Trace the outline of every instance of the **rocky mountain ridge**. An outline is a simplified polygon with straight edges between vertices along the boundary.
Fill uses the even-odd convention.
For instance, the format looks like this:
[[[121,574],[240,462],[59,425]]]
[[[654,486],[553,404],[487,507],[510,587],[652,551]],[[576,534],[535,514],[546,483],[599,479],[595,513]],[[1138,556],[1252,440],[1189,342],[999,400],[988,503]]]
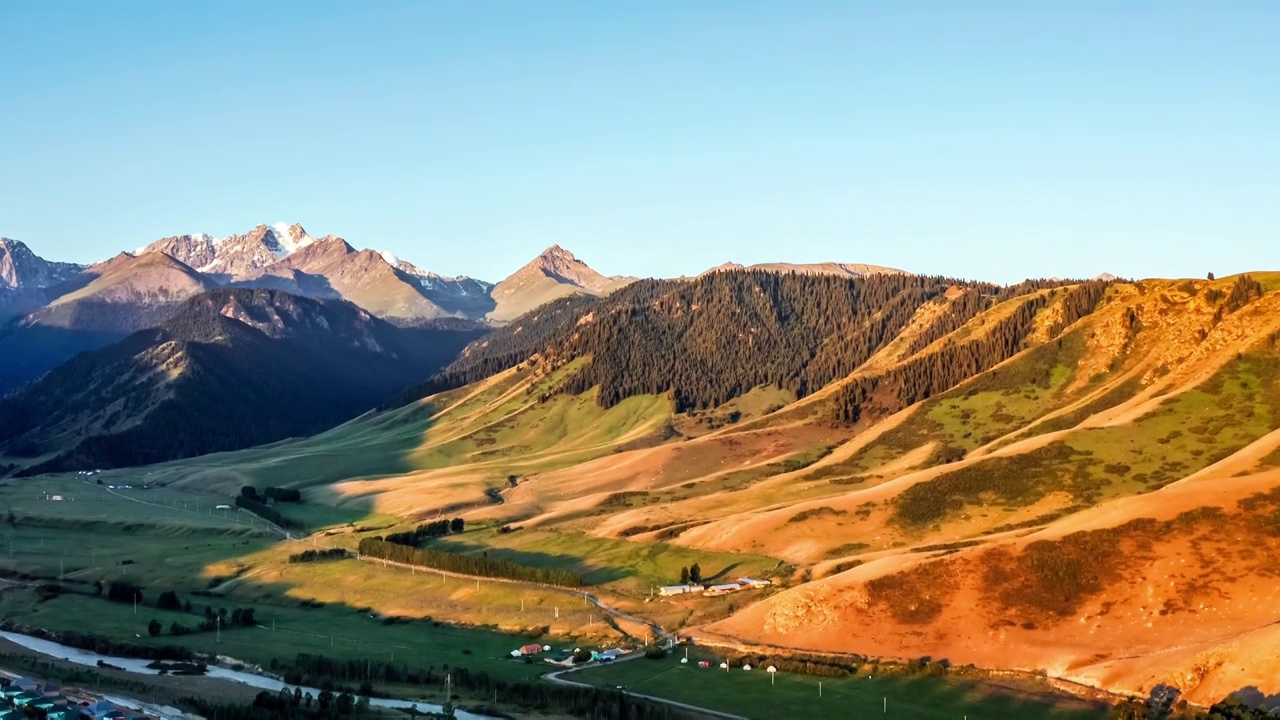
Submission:
[[[48,261],[38,256],[25,244],[21,241],[0,237],[0,290],[26,290],[47,288],[69,280],[83,269],[82,266],[70,263]]]
[[[488,317],[492,320],[502,322],[510,321],[535,308],[562,297],[573,295],[601,296],[634,282],[637,278],[620,276],[604,276],[557,244],[546,249],[541,254],[492,288],[495,307]]]
[[[449,317],[504,324],[545,303],[571,295],[603,296],[637,280],[630,276],[605,276],[559,245],[553,245],[497,284],[466,276],[446,276],[424,269],[389,252],[359,249],[336,235],[313,236],[299,223],[258,224],[252,230],[219,238],[204,232],[167,236],[122,255],[134,257],[156,254],[169,256],[218,286],[272,288],[310,297],[347,299],[385,319],[402,324]],[[103,263],[88,267],[45,261],[20,242],[0,239],[0,293],[22,287],[26,293],[26,306],[12,302],[10,316],[58,299],[57,286],[66,283],[85,285],[84,275]],[[745,268],[780,273],[825,274],[849,277],[904,273],[898,269],[866,264],[828,262],[807,264],[769,263],[745,266],[730,262],[710,269],[706,273]],[[32,289],[49,291],[34,297]]]
[[[274,290],[220,288],[189,298],[159,323],[105,347],[82,353],[0,401],[0,441],[11,456],[29,459],[34,473],[78,467],[107,467],[159,461],[236,448],[317,432],[350,418],[452,359],[463,346],[483,332],[476,328],[399,328],[348,302],[304,298]]]
[[[703,274],[737,270],[757,270],[782,273],[793,273],[807,275],[829,275],[856,278],[874,275],[910,274],[903,270],[870,264],[829,262],[817,263],[760,263],[747,266],[732,262],[727,262],[703,272]]]

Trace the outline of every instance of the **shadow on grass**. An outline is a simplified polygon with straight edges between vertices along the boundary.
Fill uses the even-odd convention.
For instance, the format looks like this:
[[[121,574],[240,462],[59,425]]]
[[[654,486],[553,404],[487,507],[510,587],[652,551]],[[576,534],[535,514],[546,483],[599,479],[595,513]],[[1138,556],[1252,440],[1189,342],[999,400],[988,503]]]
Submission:
[[[436,423],[436,416],[443,408],[440,403],[426,401],[379,412],[369,412],[312,436],[287,439],[246,449],[211,454],[138,468],[108,471],[108,477],[118,474],[147,475],[151,480],[196,490],[213,490],[234,495],[243,486],[290,488],[305,490],[357,479],[374,479],[400,475],[419,469],[416,453]]]
[[[734,571],[737,568],[742,564],[739,562],[734,562],[713,575],[703,577],[705,580],[713,582],[724,578]]]
[[[505,548],[499,548],[447,540],[438,539],[428,544],[431,548],[464,554],[484,554],[532,567],[565,570],[581,575],[586,585],[601,585],[639,575],[632,569],[608,566],[603,568],[590,563],[587,559],[571,555],[535,552]]]

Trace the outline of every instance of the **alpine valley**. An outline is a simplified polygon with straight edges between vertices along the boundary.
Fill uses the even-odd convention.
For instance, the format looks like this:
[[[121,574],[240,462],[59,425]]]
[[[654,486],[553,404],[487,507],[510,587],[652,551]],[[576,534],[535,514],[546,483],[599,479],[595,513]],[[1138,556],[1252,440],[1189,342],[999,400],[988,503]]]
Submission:
[[[225,238],[175,235],[86,268],[43,260],[19,241],[0,241],[0,371],[6,396],[0,403],[0,504],[8,507],[0,612],[7,626],[71,641],[93,614],[92,633],[134,651],[226,654],[300,682],[358,686],[397,696],[463,702],[521,715],[582,716],[603,701],[636,708],[631,716],[832,717],[809,681],[871,715],[897,706],[911,717],[1101,717],[1127,696],[1207,707],[1233,694],[1263,708],[1280,704],[1280,318],[1280,272],[1175,280],[1033,280],[1007,286],[852,263],[733,265],[674,280],[604,276],[556,245],[499,283],[438,275],[389,255],[280,223]],[[648,648],[651,661],[604,663],[560,677],[556,668],[509,657],[545,643],[554,653],[590,647]],[[190,633],[204,605],[253,609],[259,627]],[[704,671],[663,651],[679,638],[699,662],[779,669],[775,695],[763,673]],[[98,595],[121,582],[142,597],[142,611]],[[953,690],[944,704],[927,701],[929,675]],[[644,681],[643,693],[574,698]],[[170,591],[192,606],[156,601]]]

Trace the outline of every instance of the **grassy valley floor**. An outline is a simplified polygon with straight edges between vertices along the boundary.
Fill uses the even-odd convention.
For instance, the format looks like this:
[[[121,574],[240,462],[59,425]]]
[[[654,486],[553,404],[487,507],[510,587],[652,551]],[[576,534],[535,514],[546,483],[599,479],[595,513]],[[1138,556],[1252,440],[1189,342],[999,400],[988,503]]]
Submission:
[[[1053,694],[1048,688],[1003,686],[981,681],[931,677],[905,677],[886,675],[826,679],[780,672],[772,680],[764,668],[719,670],[719,664],[727,658],[701,648],[689,653],[689,663],[681,663],[682,654],[656,660],[647,658],[611,663],[564,675],[564,680],[622,689],[628,692],[661,697],[720,710],[749,718],[810,717],[883,717],[910,720],[949,720],[957,717],[972,720],[1091,720],[1106,717],[1107,708]],[[697,667],[699,659],[712,663],[710,668]]]

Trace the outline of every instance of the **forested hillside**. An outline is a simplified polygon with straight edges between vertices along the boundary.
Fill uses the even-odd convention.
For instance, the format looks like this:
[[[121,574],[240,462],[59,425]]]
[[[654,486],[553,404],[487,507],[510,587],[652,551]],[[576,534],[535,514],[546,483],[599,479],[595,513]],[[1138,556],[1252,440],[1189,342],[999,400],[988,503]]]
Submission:
[[[474,568],[490,561],[571,573],[601,596],[679,632],[715,641],[867,656],[939,657],[989,668],[1049,668],[1050,675],[1132,692],[1177,678],[1193,698],[1212,700],[1274,673],[1280,598],[1267,575],[1280,557],[1275,521],[1280,459],[1280,274],[1174,281],[1036,281],[1005,287],[907,275],[853,279],[732,271],[688,281],[642,281],[603,298],[565,298],[471,344],[449,367],[409,394],[429,396],[353,420],[312,437],[148,468],[154,479],[207,492],[237,493],[244,484],[296,488],[354,519],[369,511],[404,519],[394,529],[370,522],[353,536],[392,535],[436,517],[464,517],[467,533],[433,540],[430,549]],[[741,575],[772,580],[767,592],[741,591],[727,601],[694,596],[638,602],[695,562],[729,581]],[[444,612],[467,618],[493,611],[458,596]],[[244,316],[265,328],[271,315],[254,310]],[[252,383],[232,375],[219,384]]]
[[[847,423],[857,422],[868,406],[880,415],[887,415],[946,390],[1003,362],[1026,347],[1026,342],[1035,330],[1037,314],[1048,306],[1052,296],[1042,291],[1016,303],[1010,314],[996,323],[989,333],[980,337],[959,339],[947,343],[936,352],[919,356],[882,374],[863,376],[841,387],[836,402],[836,418]],[[1045,340],[1055,339],[1067,327],[1094,310],[1103,297],[1108,282],[1092,281],[1071,288],[1059,296],[1060,314],[1046,330]],[[933,335],[941,338],[971,316],[971,293],[966,293],[960,311],[947,314],[912,344],[912,348],[923,349],[933,342]]]
[[[178,261],[163,255],[138,257],[122,254],[109,261],[92,266],[81,274],[44,290],[51,302],[36,310],[10,320],[0,327],[0,397],[81,352],[102,347],[164,320],[187,298],[215,287],[212,283]]]
[[[556,390],[575,394],[599,386],[598,402],[605,408],[636,395],[670,394],[677,412],[713,408],[764,384],[804,396],[850,374],[896,337],[928,303],[940,306],[933,322],[911,340],[911,354],[953,331],[978,314],[1005,301],[1026,296],[1027,302],[993,334],[924,358],[915,368],[900,369],[890,381],[901,398],[890,404],[899,406],[953,385],[1014,354],[1031,330],[1033,317],[1049,302],[1043,291],[1068,284],[1057,281],[1028,282],[1004,288],[941,277],[883,274],[854,279],[839,276],[757,271],[716,271],[690,281],[649,280],[637,282],[604,298],[574,297],[552,303],[468,347],[457,361],[403,399],[409,400],[483,379],[539,355],[544,367],[556,368],[581,357],[586,360]],[[1066,302],[1068,309],[1053,334],[1093,309],[1105,289],[1105,282],[1074,285]],[[854,421],[863,395],[875,389],[860,385],[849,391],[839,418]]]

